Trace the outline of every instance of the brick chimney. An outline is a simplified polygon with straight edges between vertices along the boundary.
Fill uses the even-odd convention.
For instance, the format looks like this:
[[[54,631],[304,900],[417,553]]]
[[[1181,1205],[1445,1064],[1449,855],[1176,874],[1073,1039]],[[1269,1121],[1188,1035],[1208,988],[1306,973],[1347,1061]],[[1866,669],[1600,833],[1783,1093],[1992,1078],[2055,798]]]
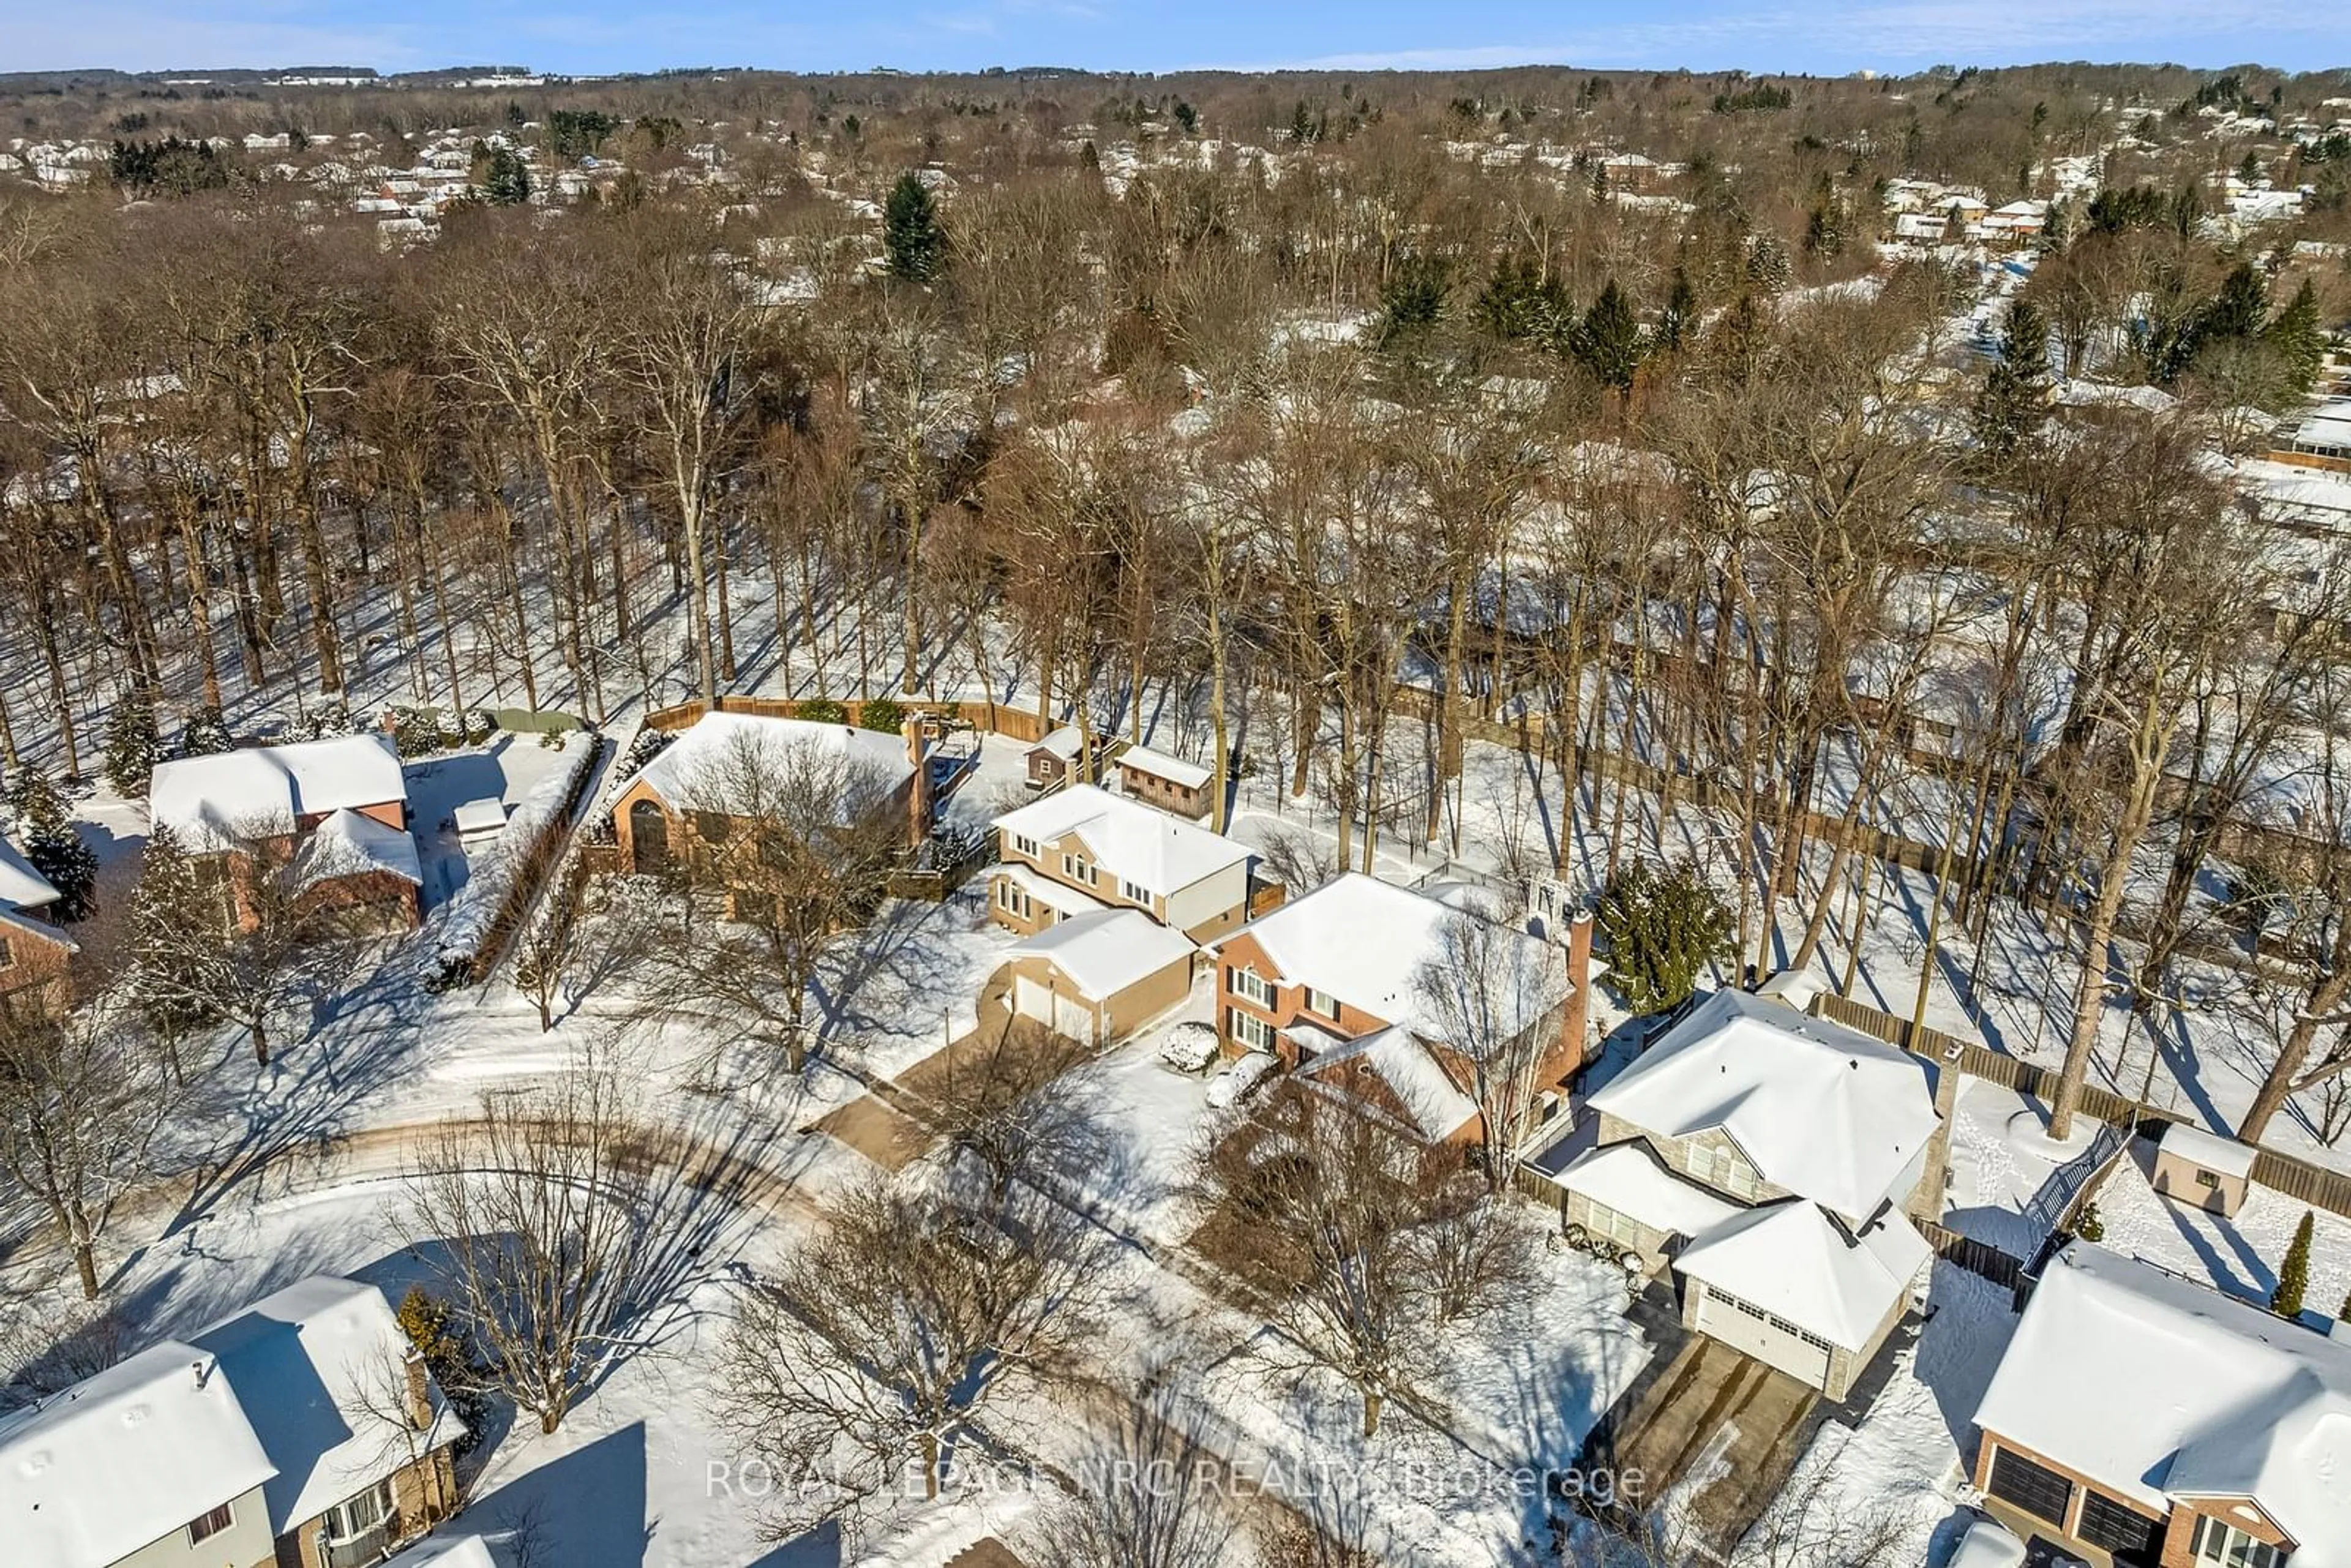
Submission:
[[[433,1420],[429,1373],[421,1353],[412,1348],[405,1356],[403,1365],[409,1417],[417,1431],[429,1430]]]
[[[1579,911],[1572,918],[1568,926],[1565,956],[1566,974],[1573,988],[1562,1012],[1561,1060],[1567,1064],[1567,1076],[1582,1070],[1586,1059],[1591,957],[1593,924],[1590,912]]]
[[[914,771],[908,798],[908,845],[918,846],[928,838],[932,829],[934,805],[924,718],[917,715],[909,715],[901,725],[907,755]]]
[[[1930,1137],[1919,1183],[1907,1207],[1911,1218],[1938,1223],[1943,1214],[1949,1160],[1949,1141],[1957,1092],[1962,1079],[1959,1063],[1963,1053],[1960,1041],[1950,1040],[1935,1060],[1934,1106],[1938,1119]]]

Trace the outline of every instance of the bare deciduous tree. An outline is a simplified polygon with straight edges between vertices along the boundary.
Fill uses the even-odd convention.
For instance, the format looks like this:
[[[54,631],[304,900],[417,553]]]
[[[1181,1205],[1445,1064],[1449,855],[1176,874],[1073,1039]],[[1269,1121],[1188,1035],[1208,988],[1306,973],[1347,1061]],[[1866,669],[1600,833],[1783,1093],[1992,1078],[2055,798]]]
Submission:
[[[1440,924],[1437,946],[1414,979],[1422,1014],[1434,1035],[1454,1050],[1468,1067],[1469,1094],[1478,1108],[1487,1180],[1498,1189],[1507,1183],[1515,1148],[1530,1119],[1548,1068],[1561,1059],[1561,1005],[1567,988],[1562,952],[1514,927],[1468,911],[1456,911]]]

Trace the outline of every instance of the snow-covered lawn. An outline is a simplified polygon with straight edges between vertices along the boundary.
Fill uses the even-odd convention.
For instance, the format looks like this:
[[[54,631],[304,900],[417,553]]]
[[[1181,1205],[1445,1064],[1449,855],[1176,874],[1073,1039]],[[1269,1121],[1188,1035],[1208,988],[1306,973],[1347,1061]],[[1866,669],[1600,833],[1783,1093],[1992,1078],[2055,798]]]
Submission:
[[[1973,1452],[1972,1417],[2017,1326],[2008,1291],[1946,1262],[1936,1263],[1928,1297],[1934,1312],[1913,1345],[1900,1353],[1893,1375],[1856,1429],[1833,1422],[1823,1426],[1773,1507],[1750,1533],[1747,1550],[1733,1560],[1775,1568],[1805,1568],[1808,1546],[1834,1531],[1845,1543],[1883,1536],[1886,1564],[1939,1563],[1966,1526],[1958,1503]]]
[[[497,799],[511,811],[539,782],[560,768],[564,751],[559,747],[543,746],[537,735],[500,733],[485,747],[462,749],[403,765],[412,832],[417,842],[423,877],[423,900],[427,908],[445,902],[468,878],[467,858],[453,820],[457,807],[478,799]]]
[[[2155,1191],[2147,1175],[2151,1145],[2142,1141],[2129,1158],[2118,1163],[2097,1196],[2105,1247],[2204,1281],[2228,1293],[2265,1304],[2276,1284],[2276,1273],[2304,1212],[2314,1213],[2314,1236],[2304,1310],[2330,1317],[2339,1312],[2351,1288],[2351,1218],[2308,1206],[2273,1188],[2253,1185],[2238,1214],[2228,1218],[2171,1201]]]
[[[1967,1078],[1955,1100],[1949,1142],[1951,1183],[1942,1222],[1950,1228],[1997,1247],[2013,1257],[2030,1261],[2053,1228],[2066,1200],[2089,1174],[2098,1124],[2086,1121],[2077,1124],[2073,1136],[2062,1147],[2049,1140],[2047,1107],[1994,1082]]]

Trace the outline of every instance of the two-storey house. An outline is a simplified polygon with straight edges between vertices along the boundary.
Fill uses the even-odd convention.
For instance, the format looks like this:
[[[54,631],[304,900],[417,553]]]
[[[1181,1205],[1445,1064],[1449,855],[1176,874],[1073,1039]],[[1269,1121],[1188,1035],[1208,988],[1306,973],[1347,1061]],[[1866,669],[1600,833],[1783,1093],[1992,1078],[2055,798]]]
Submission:
[[[1245,845],[1093,785],[1077,785],[1029,803],[996,819],[1000,862],[989,873],[989,904],[996,922],[1026,936],[1062,919],[1108,909],[1134,909],[1200,943],[1231,931],[1246,920],[1250,899],[1252,853]]]
[[[1905,1209],[1928,1213],[1939,1203],[1941,1119],[1930,1067],[1910,1053],[1768,998],[1725,989],[1706,999],[1586,1103],[1597,1143],[1559,1175],[1570,1232],[1679,1277],[1684,1323],[1840,1400],[1901,1320],[1931,1254]]]

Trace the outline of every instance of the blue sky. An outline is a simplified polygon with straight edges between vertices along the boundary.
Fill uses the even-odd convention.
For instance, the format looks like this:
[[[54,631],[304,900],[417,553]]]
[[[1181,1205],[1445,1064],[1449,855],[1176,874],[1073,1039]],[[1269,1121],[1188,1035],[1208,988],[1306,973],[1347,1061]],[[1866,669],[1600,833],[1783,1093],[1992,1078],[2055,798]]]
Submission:
[[[1938,62],[1991,65],[2057,58],[2168,60],[2207,67],[2251,60],[2300,70],[2351,66],[2351,5],[2342,0],[1880,0],[1811,5],[1794,0],[0,0],[0,69],[113,66],[130,69],[345,63],[393,70],[502,61],[571,74],[715,63],[816,70],[891,66],[920,70],[1042,63],[1158,71],[1192,67],[1464,68],[1544,61],[1602,68],[1897,72]]]

